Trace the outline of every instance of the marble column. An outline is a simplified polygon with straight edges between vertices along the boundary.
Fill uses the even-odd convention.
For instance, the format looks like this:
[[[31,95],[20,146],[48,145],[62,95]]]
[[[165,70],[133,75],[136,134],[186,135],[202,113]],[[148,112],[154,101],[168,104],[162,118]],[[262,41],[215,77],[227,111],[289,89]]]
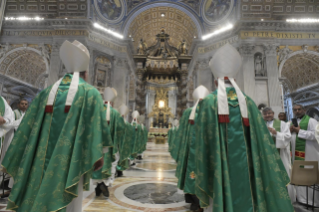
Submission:
[[[127,101],[125,100],[127,99],[126,92],[126,84],[130,82],[125,81],[128,79],[125,77],[129,72],[128,67],[127,60],[117,58],[115,62],[114,63],[114,68],[112,68],[111,79],[111,83],[108,85],[106,86],[111,86],[115,88],[117,90],[118,96],[116,100],[115,101],[115,105],[113,105],[117,108],[122,104],[126,104]]]
[[[177,99],[177,90],[172,90],[168,91],[168,98],[169,96],[168,102],[169,100],[168,105],[171,109],[172,114],[175,116],[176,116]]]
[[[264,45],[264,49],[266,57],[267,72],[268,80],[268,87],[269,101],[269,105],[274,111],[276,115],[277,116],[279,112],[283,111],[282,103],[281,98],[282,100],[281,88],[279,80],[279,74],[277,62],[277,44],[271,44],[267,45]]]
[[[249,44],[243,44],[240,48],[239,50],[243,60],[242,69],[239,74],[238,79],[236,79],[239,86],[243,91],[245,94],[254,99],[255,89],[255,82],[254,63],[254,56],[253,54],[254,46],[253,46]]]
[[[58,44],[54,44],[53,43],[51,52],[50,67],[49,74],[47,82],[47,86],[49,86],[56,82],[59,78],[59,75],[61,67],[61,61],[59,53],[60,46]]]
[[[7,0],[3,0],[1,1],[0,2],[0,33],[1,31],[1,30],[4,18],[5,10],[5,8]]]
[[[153,117],[149,118],[148,119],[148,114],[152,112],[152,109],[155,102],[155,97],[156,93],[155,90],[147,90],[146,99],[147,100],[146,103],[146,114],[145,114],[146,116],[147,126],[150,127],[154,120],[153,121]]]
[[[90,56],[90,60],[88,74],[87,73],[88,77],[88,83],[92,85],[94,84],[94,76],[95,60],[94,51],[91,49],[89,49]]]

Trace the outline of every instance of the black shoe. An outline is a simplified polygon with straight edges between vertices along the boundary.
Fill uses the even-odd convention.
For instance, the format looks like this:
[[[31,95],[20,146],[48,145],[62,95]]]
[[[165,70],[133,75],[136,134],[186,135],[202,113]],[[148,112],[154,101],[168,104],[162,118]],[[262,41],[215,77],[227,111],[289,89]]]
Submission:
[[[100,184],[98,182],[96,189],[95,187],[96,196],[100,196],[100,195],[102,192],[100,188]]]
[[[123,171],[118,171],[117,169],[117,177],[123,177]]]
[[[200,209],[199,205],[198,205],[194,203],[192,203],[190,207],[190,210],[193,211],[198,211],[196,210]]]
[[[139,160],[143,160],[142,156],[139,155],[137,158]]]
[[[134,163],[132,164],[131,165],[131,166],[135,166],[137,164]]]
[[[100,185],[99,183],[99,187],[105,197],[109,197],[109,193],[108,186],[105,185],[103,181]]]

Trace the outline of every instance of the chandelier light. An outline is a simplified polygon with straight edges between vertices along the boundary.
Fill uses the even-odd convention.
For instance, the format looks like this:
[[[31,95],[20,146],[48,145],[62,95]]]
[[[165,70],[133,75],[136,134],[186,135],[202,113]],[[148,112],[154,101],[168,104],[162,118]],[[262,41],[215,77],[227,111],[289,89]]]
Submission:
[[[287,22],[296,23],[319,23],[319,19],[307,18],[303,18],[305,19],[286,19]]]
[[[5,20],[11,20],[16,21],[14,20],[21,21],[31,21],[29,20],[34,21],[40,21],[45,19],[37,16],[38,17],[30,17],[22,16],[20,17],[5,17]]]
[[[108,29],[102,26],[97,23],[94,23],[94,27],[102,30],[108,33],[109,34],[113,35],[115,37],[122,39],[124,38],[123,35],[122,35],[118,33]]]
[[[217,35],[221,33],[229,30],[233,28],[233,25],[231,24],[230,24],[226,25],[226,26],[219,29],[209,34],[203,36],[202,39],[203,40],[205,40],[212,37]]]

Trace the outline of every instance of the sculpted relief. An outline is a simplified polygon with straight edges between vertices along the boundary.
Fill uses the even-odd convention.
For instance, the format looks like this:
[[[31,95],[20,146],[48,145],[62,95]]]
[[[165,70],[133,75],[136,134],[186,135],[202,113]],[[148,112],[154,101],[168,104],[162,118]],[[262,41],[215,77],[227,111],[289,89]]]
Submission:
[[[254,55],[254,60],[255,76],[258,77],[263,77],[267,76],[266,59],[266,58],[262,53],[258,52]]]

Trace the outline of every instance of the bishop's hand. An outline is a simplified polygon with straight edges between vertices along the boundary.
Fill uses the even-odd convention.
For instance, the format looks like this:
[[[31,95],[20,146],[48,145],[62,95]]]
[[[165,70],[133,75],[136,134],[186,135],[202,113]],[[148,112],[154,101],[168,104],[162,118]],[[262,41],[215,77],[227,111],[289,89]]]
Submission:
[[[0,118],[0,126],[6,123],[6,121],[1,115]]]
[[[103,156],[101,159],[96,162],[95,161],[94,167],[94,171],[98,171],[99,170],[103,167],[104,161]]]
[[[274,128],[268,127],[269,132],[273,134],[271,135],[276,135],[277,133],[277,132]]]

